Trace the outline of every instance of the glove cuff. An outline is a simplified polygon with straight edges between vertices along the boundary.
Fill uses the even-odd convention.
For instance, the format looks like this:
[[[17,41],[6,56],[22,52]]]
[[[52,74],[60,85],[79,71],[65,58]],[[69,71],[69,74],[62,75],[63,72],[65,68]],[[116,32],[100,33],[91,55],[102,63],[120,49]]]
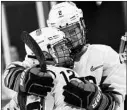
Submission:
[[[92,100],[87,108],[89,110],[93,110],[98,107],[101,101],[102,97],[102,93],[100,89],[100,88],[95,85],[94,84],[95,88],[95,93],[92,93],[95,95],[91,97],[93,97]]]
[[[101,93],[101,98],[100,101],[97,102],[97,100],[95,100],[95,97],[93,101],[95,102],[94,104],[92,103],[90,104],[90,106],[87,108],[88,110],[95,110],[96,109],[96,110],[112,110],[115,107],[115,101],[113,101],[113,97],[110,94],[103,94],[103,93]],[[95,100],[95,101],[94,100]],[[97,102],[97,103],[96,103]],[[91,106],[92,105],[92,106]]]

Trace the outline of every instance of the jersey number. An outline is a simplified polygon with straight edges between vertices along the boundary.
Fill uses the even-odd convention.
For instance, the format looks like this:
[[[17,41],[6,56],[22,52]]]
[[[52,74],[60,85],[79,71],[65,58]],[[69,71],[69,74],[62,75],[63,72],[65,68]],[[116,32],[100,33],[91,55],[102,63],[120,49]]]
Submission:
[[[61,71],[60,74],[62,74],[67,84],[69,81],[70,80],[73,78],[76,78],[74,71],[70,70],[66,70],[67,73],[69,77],[67,79],[67,76],[64,71]]]
[[[67,84],[69,81],[70,80],[73,78],[76,78],[74,71],[70,70],[66,70],[67,73],[69,77],[67,77],[66,73],[63,71],[60,72],[60,74],[62,74]],[[85,78],[86,80],[91,82],[92,80],[92,83],[97,84],[95,77],[91,76],[86,76]]]

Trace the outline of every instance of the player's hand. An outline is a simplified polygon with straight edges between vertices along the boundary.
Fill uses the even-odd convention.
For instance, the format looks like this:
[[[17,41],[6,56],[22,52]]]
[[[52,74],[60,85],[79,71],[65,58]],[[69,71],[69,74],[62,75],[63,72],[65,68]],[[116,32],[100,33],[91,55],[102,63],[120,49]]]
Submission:
[[[47,96],[47,92],[51,92],[51,90],[54,86],[53,81],[53,79],[50,71],[48,71],[45,73],[41,71],[40,67],[35,66],[26,70],[21,74],[20,83],[20,90],[23,92],[30,94],[44,97]]]
[[[76,107],[83,108],[90,110],[94,110],[98,105],[100,101],[102,96],[101,92],[98,87],[94,84],[89,82],[86,80],[84,79],[86,78],[75,78],[73,79],[63,87],[64,91],[63,94],[65,98],[64,101],[67,103]]]

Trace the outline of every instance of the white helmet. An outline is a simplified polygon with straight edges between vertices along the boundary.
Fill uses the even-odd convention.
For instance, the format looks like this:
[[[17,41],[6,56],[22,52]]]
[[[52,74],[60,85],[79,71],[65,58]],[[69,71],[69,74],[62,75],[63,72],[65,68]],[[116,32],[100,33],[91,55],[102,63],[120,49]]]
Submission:
[[[65,34],[63,32],[56,28],[50,27],[46,27],[44,28],[38,29],[30,33],[30,34],[36,42],[37,42],[44,54],[46,61],[51,61],[51,60],[53,61],[55,65],[60,66],[66,66],[64,67],[70,66],[71,63],[72,65],[72,59],[70,57],[70,50],[67,48],[66,43],[67,42],[65,38]],[[33,52],[31,50],[26,44],[25,46],[26,52],[29,57],[34,58],[35,56]]]
[[[83,14],[82,10],[77,8],[77,6],[72,2],[63,2],[58,4],[57,4],[53,6],[49,13],[49,17],[47,21],[48,26],[50,27],[54,27],[58,28],[65,33],[65,37],[70,41],[71,45],[71,47],[69,47],[75,51],[72,52],[76,53],[76,52],[78,53],[79,48],[84,47],[82,46],[86,43],[85,36],[86,31],[85,30],[85,24],[83,18]]]

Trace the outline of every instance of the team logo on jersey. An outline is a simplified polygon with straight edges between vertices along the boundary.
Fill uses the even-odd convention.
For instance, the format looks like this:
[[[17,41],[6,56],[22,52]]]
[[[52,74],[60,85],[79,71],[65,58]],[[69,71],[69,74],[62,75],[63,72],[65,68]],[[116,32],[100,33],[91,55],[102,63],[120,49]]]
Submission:
[[[93,65],[90,69],[92,72],[99,68],[100,68],[104,65],[100,65],[96,67],[93,67]]]

